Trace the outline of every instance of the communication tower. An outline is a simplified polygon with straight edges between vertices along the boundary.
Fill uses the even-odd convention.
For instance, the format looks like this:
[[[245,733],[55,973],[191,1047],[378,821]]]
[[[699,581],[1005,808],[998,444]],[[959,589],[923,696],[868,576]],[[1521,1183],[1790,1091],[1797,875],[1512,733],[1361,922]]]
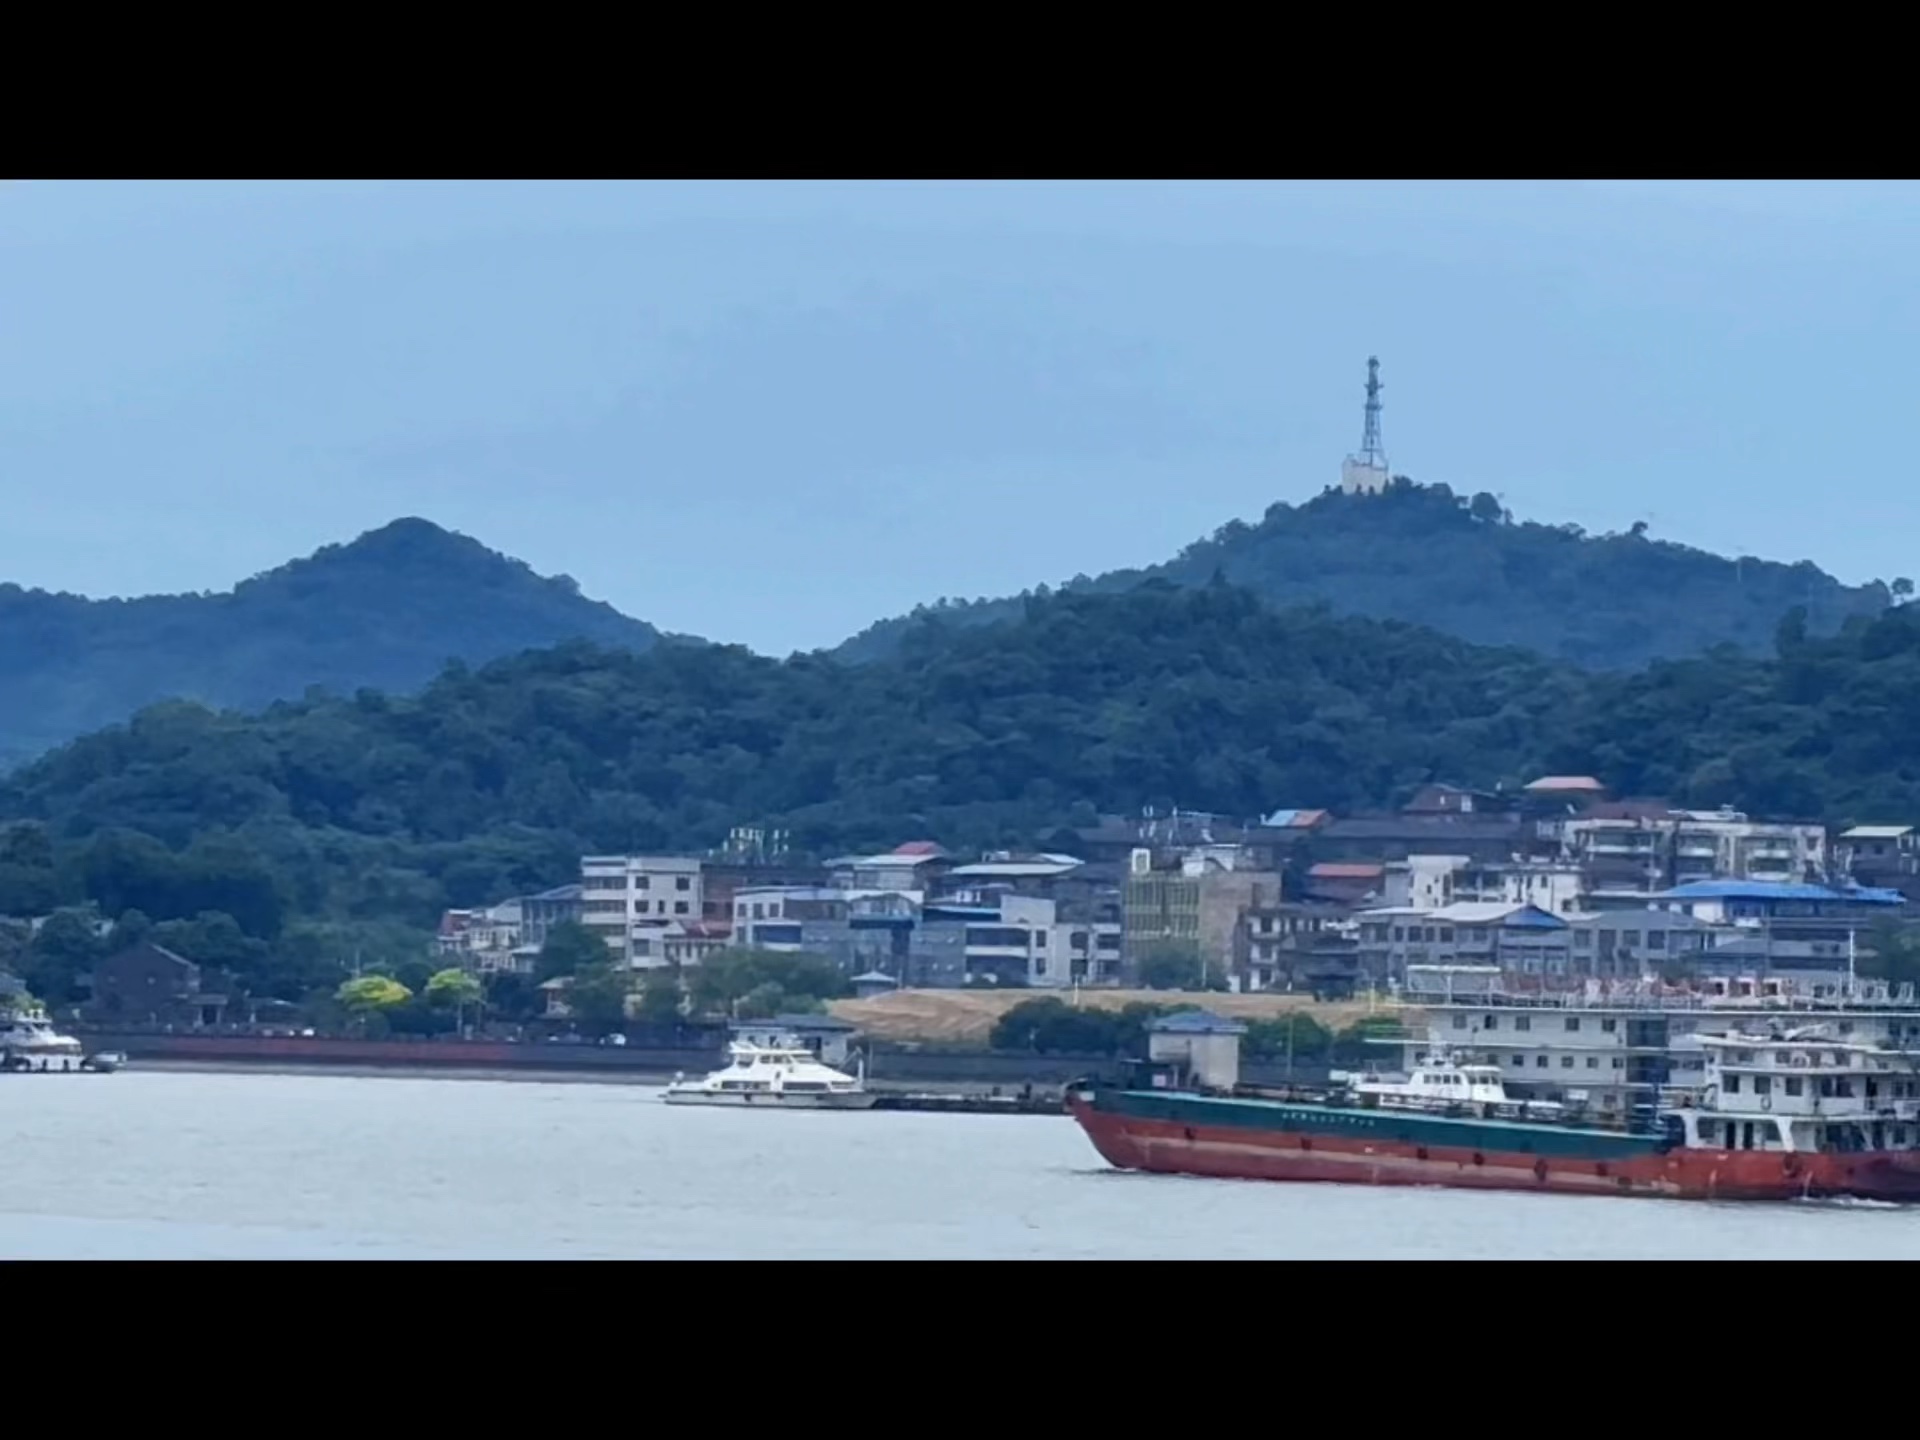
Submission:
[[[1388,463],[1381,439],[1380,420],[1381,402],[1379,396],[1383,387],[1378,377],[1379,362],[1377,357],[1369,357],[1363,437],[1359,453],[1346,458],[1342,466],[1342,489],[1349,494],[1370,494],[1384,491],[1389,478]]]

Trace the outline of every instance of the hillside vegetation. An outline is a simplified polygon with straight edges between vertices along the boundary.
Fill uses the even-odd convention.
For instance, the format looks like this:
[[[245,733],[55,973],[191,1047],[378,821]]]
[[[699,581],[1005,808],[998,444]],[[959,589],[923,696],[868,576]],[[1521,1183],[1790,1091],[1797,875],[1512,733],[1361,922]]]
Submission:
[[[1521,646],[1586,668],[1626,669],[1727,644],[1765,654],[1782,617],[1796,607],[1806,608],[1812,633],[1832,633],[1847,617],[1877,615],[1895,598],[1884,584],[1848,588],[1813,565],[1730,558],[1647,537],[1642,526],[1624,534],[1589,536],[1578,527],[1512,522],[1492,495],[1458,496],[1444,486],[1423,487],[1405,481],[1380,497],[1327,493],[1302,505],[1274,504],[1256,526],[1235,521],[1160,566],[1068,581],[1068,591],[1116,593],[1154,578],[1189,587],[1207,584],[1216,574],[1280,608],[1323,601],[1340,613],[1414,622],[1485,645]],[[892,654],[910,628],[929,620],[958,627],[1011,618],[1019,613],[1019,598],[938,604],[871,627],[830,653],[860,663]]]
[[[408,690],[430,681],[451,658],[475,662],[576,638],[642,651],[660,639],[654,628],[580,596],[570,579],[537,577],[527,566],[422,520],[403,520],[244,582],[230,592],[101,600],[0,585],[0,770],[164,699],[183,698],[222,708],[254,709],[320,686],[349,694],[357,689]]]
[[[661,645],[639,655],[574,644],[446,671],[419,695],[300,699],[249,717],[172,702],[66,746],[0,782],[0,914],[30,914],[90,899],[110,918],[133,908],[155,922],[192,921],[266,945],[285,930],[356,926],[356,946],[429,924],[444,905],[473,905],[572,879],[582,851],[701,851],[744,822],[786,826],[800,848],[828,854],[930,834],[957,848],[1054,842],[1057,828],[1154,803],[1249,816],[1280,806],[1364,807],[1392,803],[1426,780],[1514,786],[1546,771],[1594,773],[1620,791],[1839,822],[1920,817],[1920,607],[1902,606],[1822,640],[1790,615],[1767,659],[1723,651],[1626,675],[1597,674],[1518,651],[1478,647],[1410,625],[1267,607],[1244,589],[1153,584],[1122,595],[1060,595],[1025,601],[1020,618],[991,627],[915,627],[892,660],[850,670],[816,655],[778,662],[727,647]]]

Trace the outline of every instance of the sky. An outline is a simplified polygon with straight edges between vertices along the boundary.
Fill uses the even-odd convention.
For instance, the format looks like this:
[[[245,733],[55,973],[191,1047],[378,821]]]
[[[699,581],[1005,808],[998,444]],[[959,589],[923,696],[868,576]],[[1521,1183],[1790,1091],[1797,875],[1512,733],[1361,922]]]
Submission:
[[[1895,182],[3,182],[0,205],[0,580],[97,596],[213,590],[406,515],[464,532],[660,627],[778,654],[827,645],[924,600],[991,595],[1164,559],[1223,524],[1321,491],[1360,440],[1367,356],[1380,356],[1385,447],[1395,473],[1502,496],[1518,517],[1609,530],[1646,520],[1653,534],[1718,551],[1815,562],[1850,583],[1919,573],[1920,491],[1898,453],[1920,330],[1920,186]]]

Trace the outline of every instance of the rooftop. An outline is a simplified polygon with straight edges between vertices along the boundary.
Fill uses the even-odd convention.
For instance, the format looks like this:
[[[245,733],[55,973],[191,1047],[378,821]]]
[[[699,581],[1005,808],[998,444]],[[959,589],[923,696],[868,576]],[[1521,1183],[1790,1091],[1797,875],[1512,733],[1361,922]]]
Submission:
[[[1694,881],[1659,893],[1650,898],[1658,900],[1708,900],[1715,899],[1802,902],[1850,902],[1872,904],[1905,905],[1905,897],[1897,891],[1864,887],[1851,887],[1843,890],[1803,883],[1727,880]]]
[[[1913,834],[1914,827],[1910,825],[1861,825],[1842,832],[1839,839],[1848,840],[1898,839]]]
[[[1591,776],[1548,775],[1539,778],[1524,786],[1525,791],[1535,793],[1605,793],[1606,787],[1602,782]]]
[[[1152,1021],[1147,1028],[1151,1033],[1244,1035],[1247,1027],[1243,1023],[1215,1015],[1205,1010],[1193,1009],[1175,1013]]]

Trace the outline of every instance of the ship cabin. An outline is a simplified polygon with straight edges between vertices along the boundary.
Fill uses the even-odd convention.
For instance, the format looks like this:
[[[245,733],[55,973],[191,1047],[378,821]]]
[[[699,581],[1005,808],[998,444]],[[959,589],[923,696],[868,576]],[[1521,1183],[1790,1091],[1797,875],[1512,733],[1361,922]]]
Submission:
[[[1674,1142],[1691,1149],[1843,1153],[1920,1149],[1920,1071],[1914,1054],[1834,1037],[1828,1026],[1691,1036],[1704,1055],[1701,1084],[1694,1091],[1670,1095],[1665,1124]]]

